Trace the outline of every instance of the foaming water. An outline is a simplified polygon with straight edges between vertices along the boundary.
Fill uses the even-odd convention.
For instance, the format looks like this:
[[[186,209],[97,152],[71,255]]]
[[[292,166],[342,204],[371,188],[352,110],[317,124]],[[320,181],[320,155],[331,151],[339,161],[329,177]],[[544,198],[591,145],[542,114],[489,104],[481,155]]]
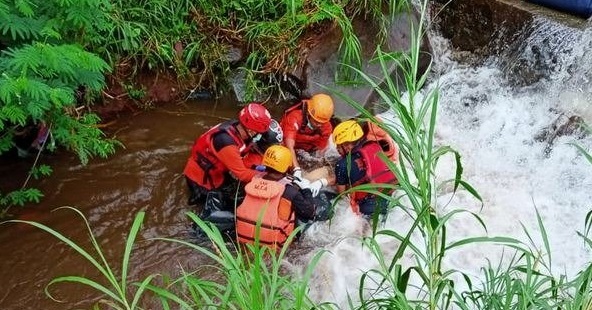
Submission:
[[[487,232],[469,213],[461,213],[448,222],[447,243],[468,237],[485,236],[504,236],[516,238],[535,251],[540,251],[552,274],[572,277],[591,261],[591,252],[577,232],[584,232],[584,221],[592,201],[592,167],[570,142],[592,150],[592,139],[569,123],[569,118],[592,122],[590,68],[582,65],[591,62],[592,29],[575,30],[547,21],[538,21],[535,28],[515,50],[502,53],[477,66],[456,62],[445,40],[437,36],[431,37],[436,53],[434,76],[426,89],[440,88],[440,99],[435,142],[440,145],[450,145],[462,155],[463,176],[481,195],[482,203],[462,188],[454,194],[452,186],[442,186],[437,193],[437,213],[444,214],[456,209],[463,209],[481,216],[487,227]],[[361,237],[369,234],[369,226],[349,210],[347,202],[341,202],[332,223],[319,223],[308,230],[301,246],[326,250],[310,283],[311,295],[316,301],[329,301],[346,307],[350,298],[357,300],[361,274],[380,265],[368,250],[361,245]],[[473,244],[449,252],[443,262],[445,270],[454,269],[474,277],[473,284],[483,279],[480,268],[487,266],[488,260],[494,265],[510,257],[512,251],[493,244]],[[394,211],[383,226],[403,234],[411,223],[411,218],[402,211]],[[515,68],[512,61],[536,57],[537,63],[528,63],[545,75],[531,76],[528,83],[516,83],[525,79],[514,74],[533,74]],[[451,179],[455,172],[454,158],[443,158],[437,168],[438,184]],[[298,251],[288,264],[300,273],[316,251]],[[383,252],[392,256],[398,246],[392,237],[377,240]],[[550,256],[546,254],[536,212],[541,216],[551,249]],[[457,278],[456,288],[462,289],[464,285],[462,278]],[[381,116],[386,120],[394,117],[388,112]],[[533,52],[543,48],[547,51],[533,56]],[[402,260],[410,262],[413,257],[405,256]],[[423,245],[421,239],[416,239],[418,247]]]
[[[592,38],[590,29],[579,31],[546,21],[538,21],[537,28],[514,53],[519,58],[535,58],[532,52],[548,46],[550,52],[538,59],[548,74],[531,85],[519,86],[512,83],[515,70],[509,70],[507,59],[493,58],[484,66],[471,68],[452,62],[447,63],[448,69],[438,79],[441,91],[438,127],[438,143],[451,145],[463,155],[464,176],[479,192],[483,199],[483,208],[462,192],[453,197],[445,191],[441,193],[439,209],[442,213],[457,208],[464,208],[479,214],[487,224],[488,234],[514,237],[537,249],[541,250],[554,275],[566,274],[571,278],[591,260],[590,251],[576,231],[584,232],[584,220],[592,199],[592,167],[570,142],[591,150],[592,139],[576,129],[575,124],[569,124],[569,117],[582,119],[588,123],[592,120],[590,112],[590,93],[592,86],[588,81],[591,68],[579,65],[590,61],[589,47]],[[495,264],[501,256],[501,250],[498,246],[481,245],[467,247],[447,257],[447,263],[453,268],[476,274],[487,258]],[[486,234],[475,221],[463,216],[450,224],[451,239]],[[536,215],[537,210],[541,217],[550,242],[551,256],[546,255]],[[444,179],[453,174],[454,165],[445,163],[439,166],[438,175]],[[532,236],[533,242],[529,241],[524,229]]]

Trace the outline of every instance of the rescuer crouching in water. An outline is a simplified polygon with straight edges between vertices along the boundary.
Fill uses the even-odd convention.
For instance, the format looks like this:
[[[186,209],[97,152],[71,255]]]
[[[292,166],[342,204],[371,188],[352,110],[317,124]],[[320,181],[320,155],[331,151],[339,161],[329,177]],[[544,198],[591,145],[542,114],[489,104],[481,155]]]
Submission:
[[[343,193],[358,185],[369,184],[387,184],[383,186],[376,186],[375,190],[385,195],[391,195],[394,191],[393,187],[398,183],[396,176],[390,169],[380,154],[384,155],[386,159],[396,163],[398,159],[398,148],[394,141],[382,128],[368,120],[359,120],[351,119],[338,124],[333,131],[333,139],[340,157],[335,164],[334,174],[313,182],[305,180],[295,181],[301,188],[307,188],[311,190],[314,198],[326,185],[335,185],[337,193]],[[387,212],[388,199],[376,193],[370,193],[362,191],[353,191],[348,193],[353,212],[369,219],[375,214],[383,214]]]
[[[194,205],[206,202],[200,215],[201,219],[209,220],[211,210],[220,210],[233,214],[235,204],[241,201],[243,196],[241,182],[247,183],[257,174],[261,172],[244,165],[243,158],[248,151],[248,147],[255,136],[267,132],[272,120],[269,112],[263,105],[256,103],[250,103],[241,110],[238,116],[238,120],[231,120],[217,125],[196,139],[184,170],[184,174],[190,191],[189,204]],[[234,223],[230,220],[228,229],[234,228]]]
[[[295,178],[302,178],[302,170],[297,156],[313,159],[323,159],[329,144],[329,140],[332,130],[332,121],[334,110],[334,104],[332,98],[326,94],[319,93],[314,95],[309,99],[304,99],[285,110],[280,122],[284,135],[284,145],[291,151],[294,173]]]
[[[333,132],[333,140],[341,157],[337,162],[335,168],[335,183],[338,193],[342,193],[356,186],[364,184],[391,184],[383,189],[376,186],[375,190],[390,196],[394,191],[393,186],[398,183],[396,176],[390,169],[380,154],[391,160],[396,160],[398,157],[396,145],[388,135],[382,135],[382,139],[374,132],[364,131],[361,125],[355,120],[347,120],[336,126]],[[351,206],[354,213],[361,214],[368,219],[375,213],[383,214],[387,212],[388,200],[380,195],[363,191],[354,191],[349,193]],[[384,151],[390,149],[393,153]],[[388,138],[389,141],[381,141]]]
[[[256,176],[245,186],[246,196],[242,203],[236,210],[236,230],[238,241],[244,244],[251,244],[258,240],[260,244],[276,249],[281,248],[295,228],[299,222],[306,223],[315,220],[315,206],[311,191],[307,189],[302,190],[293,184],[287,176],[293,163],[292,154],[287,147],[279,145],[272,145],[266,151],[263,157],[262,163],[266,168],[266,173],[261,176]],[[256,226],[259,221],[260,227]]]

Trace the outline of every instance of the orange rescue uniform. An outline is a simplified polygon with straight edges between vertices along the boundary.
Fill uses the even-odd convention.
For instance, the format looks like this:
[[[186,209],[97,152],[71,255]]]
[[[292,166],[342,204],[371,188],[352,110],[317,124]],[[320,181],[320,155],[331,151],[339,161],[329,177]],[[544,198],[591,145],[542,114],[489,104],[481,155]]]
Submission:
[[[333,129],[330,122],[324,123],[319,127],[312,129],[308,126],[306,103],[306,100],[305,100],[287,109],[282,118],[280,123],[284,136],[284,141],[287,139],[293,139],[295,142],[295,149],[301,149],[310,152],[324,150],[328,145],[330,136]]]
[[[225,179],[229,172],[237,179],[243,182],[249,182],[258,172],[245,166],[242,158],[246,152],[247,147],[245,143],[241,138],[236,127],[238,121],[230,121],[218,125],[211,129],[196,140],[192,148],[191,153],[184,170],[184,174],[192,181],[208,190],[216,189],[223,185]],[[219,135],[225,135],[222,140],[227,141],[217,145],[213,141]]]

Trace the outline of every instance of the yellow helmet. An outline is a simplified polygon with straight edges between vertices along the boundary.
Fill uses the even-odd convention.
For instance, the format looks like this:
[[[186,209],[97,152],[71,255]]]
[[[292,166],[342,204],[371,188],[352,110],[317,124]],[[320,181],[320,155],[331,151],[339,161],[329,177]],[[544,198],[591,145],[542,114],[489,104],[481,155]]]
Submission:
[[[307,105],[307,109],[310,116],[316,121],[320,123],[325,123],[329,122],[334,112],[334,106],[332,98],[328,95],[320,93],[315,95],[308,101]]]
[[[281,173],[285,173],[292,164],[292,155],[290,151],[287,147],[280,145],[272,145],[265,151],[262,162],[263,165],[269,168],[271,168]]]
[[[348,120],[339,124],[334,128],[333,133],[333,139],[336,145],[342,144],[346,142],[354,142],[358,140],[363,137],[363,130],[356,120]]]

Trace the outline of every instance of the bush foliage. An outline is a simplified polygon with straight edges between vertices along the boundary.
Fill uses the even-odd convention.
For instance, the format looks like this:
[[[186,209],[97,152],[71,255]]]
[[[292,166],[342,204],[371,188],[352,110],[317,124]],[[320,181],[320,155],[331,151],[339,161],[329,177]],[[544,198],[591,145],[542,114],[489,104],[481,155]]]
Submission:
[[[97,96],[105,85],[105,75],[110,69],[109,65],[97,55],[85,50],[84,46],[86,38],[96,37],[101,29],[101,16],[105,16],[101,9],[106,1],[18,1],[0,0],[0,154],[9,151],[14,145],[14,138],[24,127],[46,124],[56,145],[75,152],[84,165],[93,156],[105,157],[115,152],[115,141],[106,138],[96,125],[101,120],[96,115],[89,113],[77,94],[83,90],[87,97]],[[9,193],[0,193],[0,206],[21,205],[29,201],[39,201],[42,193],[33,189],[26,189],[26,182],[20,191]],[[37,169],[34,164],[31,172],[44,171],[43,175],[50,174],[48,168]]]

